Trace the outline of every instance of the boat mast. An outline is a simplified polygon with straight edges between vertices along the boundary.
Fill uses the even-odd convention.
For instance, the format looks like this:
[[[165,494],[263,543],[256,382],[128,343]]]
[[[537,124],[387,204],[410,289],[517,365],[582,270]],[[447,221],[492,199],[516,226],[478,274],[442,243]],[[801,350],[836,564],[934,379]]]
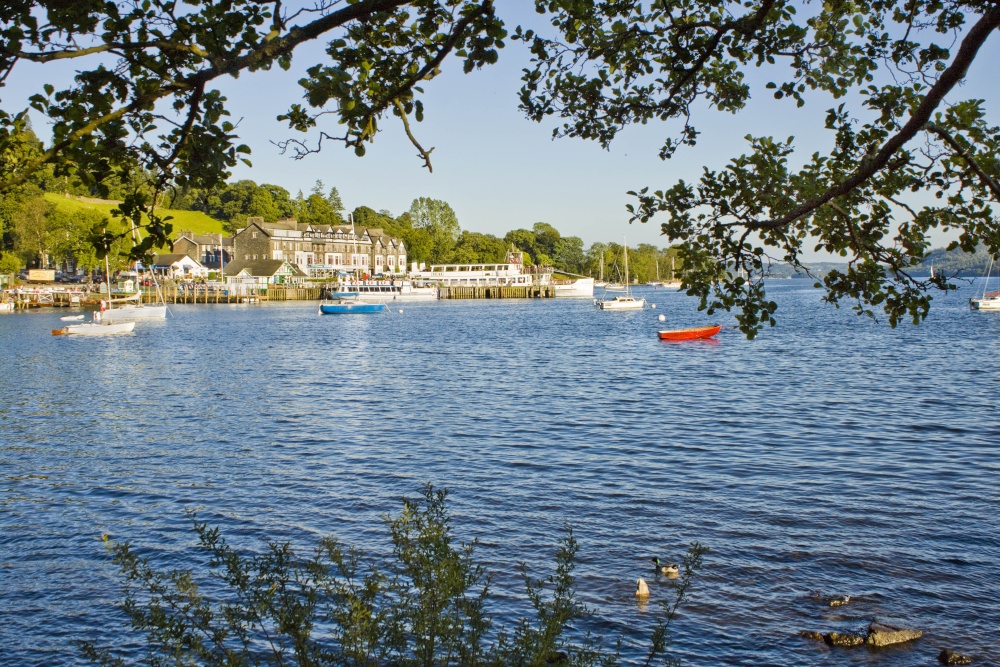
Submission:
[[[629,294],[630,285],[630,281],[628,265],[627,248],[627,239],[623,236],[623,246],[624,268],[626,294]]]
[[[107,306],[108,310],[112,309],[112,298],[110,282],[110,272],[108,255],[109,251],[106,234],[106,228],[102,228],[102,235],[104,235],[105,261],[106,270],[105,273],[107,292]]]

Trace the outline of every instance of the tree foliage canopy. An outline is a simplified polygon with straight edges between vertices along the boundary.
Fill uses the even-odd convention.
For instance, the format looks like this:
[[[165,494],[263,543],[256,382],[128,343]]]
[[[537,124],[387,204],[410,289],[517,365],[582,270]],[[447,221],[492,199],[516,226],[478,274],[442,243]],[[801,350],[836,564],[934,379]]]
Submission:
[[[982,242],[995,254],[1000,246],[993,206],[1000,202],[1000,129],[989,123],[982,100],[960,100],[957,88],[983,44],[1000,27],[1000,5],[992,1],[884,0],[808,3],[779,0],[656,0],[650,3],[536,0],[536,9],[550,18],[550,29],[540,32],[519,28],[513,36],[530,44],[534,61],[525,71],[520,103],[530,118],[540,121],[553,116],[563,119],[555,134],[596,140],[606,147],[627,124],[680,120],[680,131],[665,140],[659,154],[664,159],[697,142],[696,111],[706,105],[731,114],[744,110],[754,91],[750,70],[762,69],[765,90],[797,107],[833,101],[833,106],[816,114],[829,138],[829,149],[806,156],[796,155],[794,138],[747,135],[748,151],[718,171],[706,168],[697,183],[679,182],[665,189],[633,191],[632,219],[644,222],[663,212],[662,233],[682,244],[686,283],[707,309],[739,307],[740,328],[750,336],[773,319],[775,304],[766,299],[762,282],[774,258],[804,269],[801,254],[808,250],[825,251],[848,258],[848,269],[825,277],[828,301],[853,300],[862,313],[881,307],[893,325],[907,315],[917,322],[928,313],[928,287],[949,288],[945,277],[921,282],[909,270],[922,262],[932,230],[953,231],[956,246],[969,252]]]

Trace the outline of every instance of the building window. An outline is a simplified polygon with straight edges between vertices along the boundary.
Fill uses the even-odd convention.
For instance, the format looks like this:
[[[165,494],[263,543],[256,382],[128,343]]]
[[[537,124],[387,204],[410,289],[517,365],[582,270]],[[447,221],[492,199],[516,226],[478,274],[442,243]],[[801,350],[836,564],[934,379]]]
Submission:
[[[253,233],[252,231],[252,238],[255,239],[257,238],[258,234],[255,230]]]

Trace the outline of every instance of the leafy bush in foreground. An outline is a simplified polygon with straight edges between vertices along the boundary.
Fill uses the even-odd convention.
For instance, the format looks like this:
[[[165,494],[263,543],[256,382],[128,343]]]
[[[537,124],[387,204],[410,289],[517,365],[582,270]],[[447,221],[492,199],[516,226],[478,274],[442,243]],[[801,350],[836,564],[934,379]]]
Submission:
[[[195,522],[201,548],[208,554],[212,577],[209,594],[202,591],[190,571],[159,572],[127,543],[113,544],[114,559],[125,579],[124,607],[134,629],[146,637],[146,653],[140,661],[152,665],[226,666],[262,665],[375,667],[385,665],[405,667],[521,667],[550,665],[609,667],[619,663],[619,646],[609,650],[598,638],[572,630],[570,622],[592,614],[575,596],[573,570],[578,546],[569,527],[557,550],[555,572],[544,580],[532,579],[522,563],[521,569],[534,617],[520,619],[512,630],[494,626],[488,609],[490,578],[473,559],[474,544],[453,545],[445,493],[426,486],[421,501],[404,500],[400,515],[387,518],[395,560],[384,570],[363,563],[363,553],[325,537],[310,558],[299,558],[288,543],[272,543],[259,555],[241,555],[220,536],[219,529]],[[654,630],[645,664],[677,664],[666,655],[670,645],[669,627],[707,550],[695,542],[685,556],[680,577],[672,582],[673,598],[661,603],[662,615]],[[89,642],[84,645],[85,655],[101,665],[139,664],[139,658],[127,660]]]

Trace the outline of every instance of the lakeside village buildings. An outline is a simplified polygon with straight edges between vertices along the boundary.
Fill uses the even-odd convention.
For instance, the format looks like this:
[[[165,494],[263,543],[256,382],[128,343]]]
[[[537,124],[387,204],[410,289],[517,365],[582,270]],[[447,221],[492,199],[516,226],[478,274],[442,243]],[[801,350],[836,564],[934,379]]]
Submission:
[[[376,228],[355,228],[350,225],[314,225],[289,219],[266,223],[260,218],[249,218],[247,226],[231,237],[181,232],[174,243],[174,254],[157,255],[153,263],[154,268],[177,278],[197,278],[222,267],[227,282],[250,284],[288,284],[310,279],[354,275],[362,276],[397,275],[405,273],[407,264],[406,248],[402,240],[390,236]]]

